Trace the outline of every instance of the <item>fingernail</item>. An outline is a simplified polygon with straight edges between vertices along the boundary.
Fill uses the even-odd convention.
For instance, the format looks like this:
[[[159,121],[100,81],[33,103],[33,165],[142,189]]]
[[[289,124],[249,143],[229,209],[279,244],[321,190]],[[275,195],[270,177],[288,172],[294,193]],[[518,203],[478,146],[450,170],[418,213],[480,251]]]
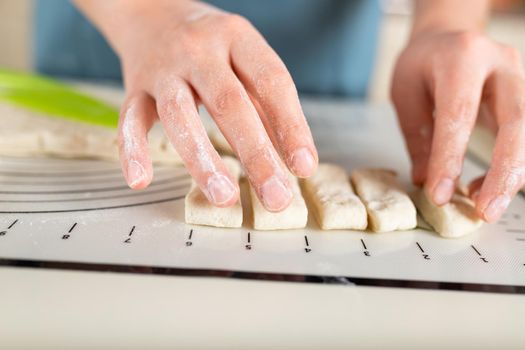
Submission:
[[[291,192],[285,185],[282,181],[275,176],[273,176],[269,179],[261,186],[260,191],[263,203],[266,209],[270,211],[280,211],[288,206],[293,196]]]
[[[499,218],[507,208],[511,200],[508,195],[500,195],[492,200],[486,208],[483,213],[486,221],[489,222],[496,222]]]
[[[311,152],[308,148],[304,147],[299,149],[294,152],[291,158],[291,166],[294,174],[301,177],[305,177],[310,176],[315,165],[315,160]]]
[[[142,182],[145,176],[145,171],[142,165],[138,162],[134,160],[128,164],[128,170],[127,174],[129,185],[131,188],[135,188],[136,186]]]
[[[433,200],[436,205],[443,205],[447,203],[450,199],[455,189],[455,184],[453,180],[449,178],[446,178],[441,180],[435,188],[433,194]]]
[[[231,199],[236,193],[235,187],[232,183],[229,178],[224,175],[220,174],[213,174],[208,180],[207,185],[207,189],[213,203],[217,205],[223,204],[231,200]]]

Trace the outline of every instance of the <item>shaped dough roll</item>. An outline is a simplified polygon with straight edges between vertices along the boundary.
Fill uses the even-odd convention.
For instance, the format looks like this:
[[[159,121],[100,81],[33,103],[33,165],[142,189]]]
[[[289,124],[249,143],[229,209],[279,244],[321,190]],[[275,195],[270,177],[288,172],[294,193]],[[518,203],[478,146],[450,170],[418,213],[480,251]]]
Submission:
[[[452,238],[457,238],[468,234],[476,230],[482,225],[482,221],[476,214],[474,203],[464,194],[458,190],[452,197],[449,203],[442,206],[435,205],[428,197],[423,189],[419,189],[413,193],[412,197],[417,208],[425,221],[439,234],[443,237]]]
[[[361,169],[352,172],[351,178],[355,189],[367,209],[369,221],[369,228],[375,232],[386,232],[398,230],[407,230],[415,228],[417,224],[417,214],[416,209],[409,196],[404,192],[399,183],[395,172],[390,170],[380,169]]]
[[[306,227],[308,216],[308,211],[304,200],[302,196],[297,178],[290,175],[289,180],[293,195],[293,199],[290,205],[284,210],[280,212],[271,212],[267,211],[257,197],[254,190],[250,185],[250,192],[253,214],[253,221],[254,229],[261,230],[299,229]]]
[[[185,221],[189,224],[205,225],[209,226],[237,228],[242,226],[243,217],[242,206],[240,200],[231,207],[217,207],[210,203],[204,194],[193,180],[191,187],[185,198]],[[239,162],[232,158],[224,156],[223,160],[228,169],[238,183],[241,172],[241,168]]]
[[[325,163],[319,165],[315,174],[308,178],[301,180],[306,199],[313,209],[314,214],[320,226],[323,230],[334,229],[350,229],[363,230],[367,228],[367,212],[365,206],[353,190],[349,181],[345,170],[339,166]]]

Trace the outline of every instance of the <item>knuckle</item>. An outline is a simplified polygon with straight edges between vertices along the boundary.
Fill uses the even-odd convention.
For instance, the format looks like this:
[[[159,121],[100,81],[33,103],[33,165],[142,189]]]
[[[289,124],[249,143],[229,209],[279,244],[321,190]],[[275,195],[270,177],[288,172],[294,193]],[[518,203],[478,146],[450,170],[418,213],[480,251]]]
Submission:
[[[290,90],[294,91],[295,86],[291,77],[289,73],[284,64],[272,64],[262,68],[256,73],[255,77],[256,85],[256,89],[259,94],[264,95],[270,92],[285,92]]]
[[[166,96],[163,96],[157,100],[157,102],[156,106],[159,117],[159,118],[163,119],[170,115],[173,107],[172,100]]]
[[[293,142],[298,139],[295,137],[303,134],[302,130],[304,129],[302,123],[295,121],[288,121],[277,125],[276,132],[276,137],[279,143],[283,145],[290,145],[290,149],[294,147]],[[304,142],[304,139],[300,140]]]
[[[218,42],[224,42],[230,40],[240,34],[245,34],[253,28],[249,21],[243,17],[236,14],[224,13],[211,16],[204,22],[199,21],[188,23],[178,30],[176,36],[178,39],[175,46],[177,50],[182,50],[184,54],[200,57],[202,56],[209,57],[209,46],[214,45]]]
[[[251,28],[251,23],[244,17],[240,15],[236,14],[229,13],[223,15],[221,20],[222,22],[222,26],[228,30],[235,31],[233,32],[243,31],[249,28]]]
[[[444,152],[446,153],[431,154],[429,161],[429,177],[440,178],[445,177],[456,178],[460,176],[461,174],[463,163],[463,156],[456,154],[451,154],[451,152]]]
[[[243,95],[243,91],[236,86],[229,86],[227,87],[223,87],[216,95],[212,97],[212,108],[214,109],[216,117],[222,118],[232,111],[235,107],[243,104],[248,97]]]
[[[202,43],[206,41],[207,36],[199,27],[190,25],[191,26],[186,26],[178,36],[178,39],[175,47],[175,51],[181,50],[184,55],[192,57],[200,55],[203,47]]]
[[[243,165],[246,169],[248,173],[269,165],[271,165],[270,168],[275,168],[279,164],[270,164],[277,156],[273,150],[272,146],[264,144],[259,145],[245,149],[240,155],[240,159]]]
[[[477,111],[477,103],[473,100],[469,98],[456,98],[449,102],[444,106],[440,107],[436,107],[436,119],[446,120],[449,127],[455,129],[463,127],[468,124]]]
[[[507,164],[501,165],[501,168],[497,169],[493,169],[496,171],[493,173],[498,173],[503,180],[501,190],[502,192],[509,191],[517,190],[524,186],[525,178],[525,159],[517,159]]]
[[[481,35],[477,33],[464,31],[460,33],[456,34],[456,44],[459,49],[464,52],[471,52],[476,51],[484,44],[486,39]]]
[[[163,119],[175,117],[179,114],[178,112],[182,109],[188,109],[188,107],[192,106],[192,97],[190,92],[181,84],[175,79],[173,79],[169,89],[164,89],[156,99],[156,105],[157,113],[160,119]]]

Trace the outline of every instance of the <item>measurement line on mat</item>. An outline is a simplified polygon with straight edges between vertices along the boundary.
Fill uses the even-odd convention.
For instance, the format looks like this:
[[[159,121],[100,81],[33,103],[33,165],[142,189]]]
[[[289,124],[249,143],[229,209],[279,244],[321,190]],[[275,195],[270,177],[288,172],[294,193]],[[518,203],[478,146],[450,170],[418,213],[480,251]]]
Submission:
[[[307,235],[304,235],[304,238],[306,246],[304,249],[306,253],[310,253],[311,251],[310,245],[309,242]]]
[[[64,240],[68,240],[71,236],[72,231],[74,230],[77,225],[77,222],[75,222],[69,229],[67,233],[63,235],[62,235],[61,239]]]
[[[76,221],[71,227],[68,232],[69,233],[71,233],[73,230],[77,225]]]
[[[368,249],[366,243],[365,245],[364,239],[360,239],[361,243],[363,247],[364,248],[363,253],[365,256],[370,257],[371,255]]]
[[[424,259],[427,260],[431,260],[430,256],[425,251],[420,243],[416,241],[416,244],[419,249],[420,250],[422,254],[421,254]]]
[[[18,219],[15,220],[9,225],[7,229],[11,229],[18,221]]]
[[[250,250],[252,249],[251,238],[251,232],[247,232],[247,245],[246,243],[245,248],[246,250]]]
[[[131,243],[131,238],[135,230],[136,226],[134,224],[131,229],[129,233],[128,234],[128,239],[127,237],[124,241],[124,243]]]
[[[193,231],[195,230],[191,229],[188,236],[188,239],[185,244],[188,248],[189,247],[193,245],[192,239],[193,235]]]
[[[476,253],[479,257],[481,261],[485,262],[483,263],[488,263],[488,260],[484,257],[483,256],[477,248],[473,245],[471,245],[471,247]]]

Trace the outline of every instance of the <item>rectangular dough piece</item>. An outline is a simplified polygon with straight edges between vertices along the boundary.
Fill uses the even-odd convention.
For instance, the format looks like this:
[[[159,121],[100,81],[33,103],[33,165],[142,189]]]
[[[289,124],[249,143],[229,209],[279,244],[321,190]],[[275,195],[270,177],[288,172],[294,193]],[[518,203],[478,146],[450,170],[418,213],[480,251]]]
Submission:
[[[210,203],[204,194],[199,188],[196,183],[192,181],[191,187],[185,198],[185,223],[190,224],[204,225],[218,227],[238,228],[242,226],[243,216],[242,206],[240,200],[231,207],[217,207]],[[223,159],[228,169],[237,182],[239,180],[241,169],[239,162],[232,158],[228,157],[224,157]]]
[[[397,176],[395,172],[391,170],[381,169],[360,169],[352,172],[351,177],[354,188],[366,207],[368,214],[369,228],[375,232],[388,232],[398,230],[409,230],[415,228],[417,224],[417,212],[415,207],[407,193],[403,190],[397,180]]]
[[[428,197],[423,189],[418,189],[413,193],[412,197],[419,212],[425,221],[439,234],[443,237],[450,238],[457,238],[468,234],[479,228],[482,224],[482,220],[477,216],[473,202],[464,194],[457,190],[449,203],[442,206],[435,205]]]
[[[318,167],[314,175],[301,181],[306,200],[312,206],[314,215],[320,226],[323,230],[336,229],[346,229],[365,230],[367,227],[367,212],[365,206],[353,190],[348,178],[346,171],[342,168],[333,164],[321,163]]]
[[[297,178],[290,175],[289,180],[293,195],[293,199],[290,205],[284,210],[280,212],[271,212],[267,211],[257,197],[254,190],[250,185],[250,193],[253,215],[253,221],[254,229],[259,230],[270,230],[293,229],[298,229],[306,227],[308,216],[308,212],[305,201],[302,196]]]

